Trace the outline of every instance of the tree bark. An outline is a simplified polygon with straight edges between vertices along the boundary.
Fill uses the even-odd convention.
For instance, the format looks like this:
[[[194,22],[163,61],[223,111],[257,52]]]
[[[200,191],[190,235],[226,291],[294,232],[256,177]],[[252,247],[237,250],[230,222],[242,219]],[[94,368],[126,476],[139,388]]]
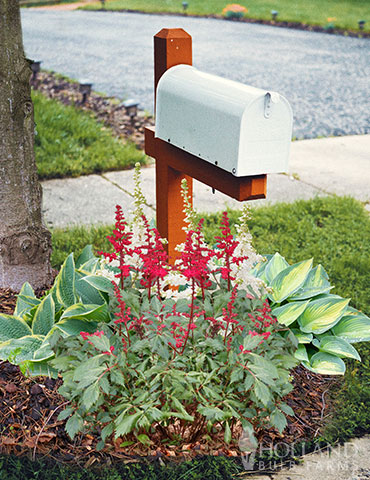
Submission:
[[[49,284],[52,277],[50,262],[51,244],[51,234],[43,224],[41,211],[42,197],[41,185],[38,180],[34,152],[34,128],[33,105],[31,99],[30,79],[31,71],[29,63],[24,56],[19,4],[18,0],[0,0],[0,287],[19,291],[23,283],[27,280],[35,289]]]

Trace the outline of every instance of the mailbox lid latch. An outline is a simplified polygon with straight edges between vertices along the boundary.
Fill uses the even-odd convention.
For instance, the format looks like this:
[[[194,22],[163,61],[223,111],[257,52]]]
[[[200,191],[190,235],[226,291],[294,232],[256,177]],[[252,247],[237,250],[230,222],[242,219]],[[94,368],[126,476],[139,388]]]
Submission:
[[[265,94],[264,103],[264,117],[268,119],[271,116],[273,104],[277,104],[280,100],[280,96],[278,93],[274,92],[268,92]]]

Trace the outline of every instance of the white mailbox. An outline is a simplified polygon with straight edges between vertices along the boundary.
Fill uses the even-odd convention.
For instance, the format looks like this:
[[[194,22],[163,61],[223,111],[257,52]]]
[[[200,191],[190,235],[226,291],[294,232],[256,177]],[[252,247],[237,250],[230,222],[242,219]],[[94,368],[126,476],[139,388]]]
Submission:
[[[287,171],[292,129],[292,110],[287,100],[276,92],[271,92],[242,84],[213,75],[201,72],[189,65],[178,65],[167,70],[160,79],[157,87],[155,136],[180,148],[204,160],[208,161],[237,176],[249,176]]]

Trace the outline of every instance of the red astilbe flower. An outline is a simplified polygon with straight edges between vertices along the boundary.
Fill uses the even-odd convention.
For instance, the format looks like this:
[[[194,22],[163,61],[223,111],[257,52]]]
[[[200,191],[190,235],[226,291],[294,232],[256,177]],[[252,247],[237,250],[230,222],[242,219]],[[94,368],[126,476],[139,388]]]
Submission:
[[[163,246],[158,230],[155,228],[150,228],[148,221],[144,215],[142,218],[145,226],[146,232],[145,234],[146,244],[136,248],[135,251],[140,257],[143,263],[141,270],[142,276],[141,285],[148,290],[148,299],[151,295],[151,289],[155,284],[157,287],[157,295],[160,299],[160,281],[168,274],[168,256]]]
[[[131,245],[132,232],[126,231],[127,224],[121,206],[116,205],[115,226],[111,236],[106,237],[113,247],[115,251],[114,253],[97,252],[110,260],[117,259],[119,260],[119,267],[120,273],[115,277],[120,278],[121,289],[123,285],[124,278],[127,278],[130,274],[130,265],[124,264],[125,257],[126,255],[130,256],[134,251],[133,249],[128,247]]]

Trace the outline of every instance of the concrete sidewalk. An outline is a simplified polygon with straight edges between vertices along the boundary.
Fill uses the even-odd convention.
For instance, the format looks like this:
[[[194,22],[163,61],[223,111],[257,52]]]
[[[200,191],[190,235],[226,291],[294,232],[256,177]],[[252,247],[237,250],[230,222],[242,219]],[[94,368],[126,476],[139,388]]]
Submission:
[[[290,160],[289,174],[272,174],[268,176],[267,200],[250,201],[251,206],[271,204],[278,202],[292,202],[299,199],[309,199],[314,197],[333,194],[342,195],[349,195],[363,202],[370,212],[370,135],[362,135],[298,141],[292,142]],[[49,226],[63,226],[76,224],[113,223],[116,204],[120,204],[126,213],[133,208],[133,171],[129,171],[111,172],[100,175],[91,175],[73,179],[51,180],[42,183],[44,195],[43,208],[45,219]],[[218,192],[212,194],[211,188],[194,181],[194,205],[199,212],[213,212],[223,210],[227,207],[238,208],[242,204]],[[149,218],[155,216],[155,170],[153,166],[142,169],[142,188],[149,205],[146,212]]]

